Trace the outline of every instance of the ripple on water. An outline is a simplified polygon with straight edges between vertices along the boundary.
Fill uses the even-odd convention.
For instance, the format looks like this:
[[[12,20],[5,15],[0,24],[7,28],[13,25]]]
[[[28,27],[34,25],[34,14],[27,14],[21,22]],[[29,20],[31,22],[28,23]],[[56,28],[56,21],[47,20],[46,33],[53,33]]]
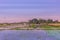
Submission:
[[[52,38],[56,40],[60,40],[60,30],[47,30],[48,37]]]
[[[58,35],[60,35],[59,33],[60,31],[56,31],[50,30],[49,31],[43,30],[6,30],[4,31],[0,31],[0,40],[55,40],[59,39]],[[56,36],[56,34],[57,34],[57,35]]]

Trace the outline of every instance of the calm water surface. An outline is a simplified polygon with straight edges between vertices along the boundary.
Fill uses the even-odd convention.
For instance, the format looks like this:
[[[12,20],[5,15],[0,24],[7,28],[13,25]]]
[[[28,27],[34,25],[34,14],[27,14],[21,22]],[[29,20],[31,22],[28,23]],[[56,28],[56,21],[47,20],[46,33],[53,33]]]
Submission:
[[[5,31],[0,31],[0,40],[60,40],[60,30],[3,30]]]

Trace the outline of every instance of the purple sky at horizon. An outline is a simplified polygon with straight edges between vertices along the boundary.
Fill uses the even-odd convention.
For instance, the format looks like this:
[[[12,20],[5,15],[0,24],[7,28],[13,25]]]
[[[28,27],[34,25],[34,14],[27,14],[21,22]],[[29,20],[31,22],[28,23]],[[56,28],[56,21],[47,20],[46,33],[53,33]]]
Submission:
[[[58,20],[56,19],[60,20],[60,0],[0,0],[0,20],[1,24],[3,22],[17,22],[26,21],[33,18],[42,18],[46,19],[50,18],[56,20],[54,19]]]

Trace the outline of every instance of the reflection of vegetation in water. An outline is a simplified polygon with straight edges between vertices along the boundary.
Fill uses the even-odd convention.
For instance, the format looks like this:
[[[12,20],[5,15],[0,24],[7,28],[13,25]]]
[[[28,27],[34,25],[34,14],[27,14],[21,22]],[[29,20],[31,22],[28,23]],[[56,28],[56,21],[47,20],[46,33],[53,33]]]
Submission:
[[[48,32],[47,30],[48,34],[55,35],[60,35],[60,30],[48,30]]]
[[[36,38],[39,40],[41,40],[43,38],[40,36]]]
[[[54,30],[47,30],[48,35],[51,35],[49,36],[53,35],[52,36],[57,34],[56,33]]]
[[[48,35],[48,37],[53,37],[57,39],[58,40],[60,40],[60,30],[46,30]]]

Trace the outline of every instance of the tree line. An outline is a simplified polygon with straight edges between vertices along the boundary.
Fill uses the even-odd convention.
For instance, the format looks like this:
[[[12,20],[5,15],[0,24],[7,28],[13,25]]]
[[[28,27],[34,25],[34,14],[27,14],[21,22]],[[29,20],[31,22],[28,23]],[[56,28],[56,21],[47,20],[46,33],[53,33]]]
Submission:
[[[29,20],[29,23],[33,23],[37,24],[44,23],[58,23],[60,21],[56,20],[54,21],[51,19],[46,19],[48,20],[42,19],[32,18],[34,19]]]

